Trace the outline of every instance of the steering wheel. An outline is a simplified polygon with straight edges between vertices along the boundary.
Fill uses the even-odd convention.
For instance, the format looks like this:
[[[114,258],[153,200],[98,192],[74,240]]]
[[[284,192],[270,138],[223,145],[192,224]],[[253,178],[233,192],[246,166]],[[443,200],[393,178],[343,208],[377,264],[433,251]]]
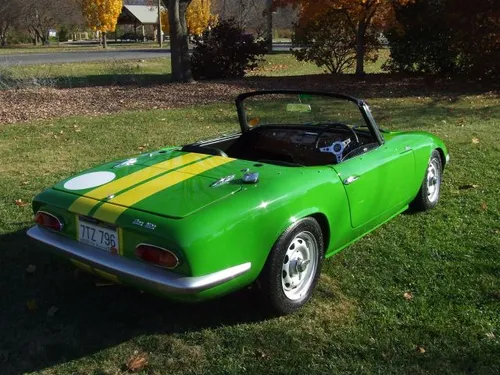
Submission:
[[[319,147],[319,143],[321,138],[323,134],[335,128],[339,128],[348,131],[354,135],[355,145],[351,146],[351,147],[359,145],[359,140],[358,136],[354,130],[346,124],[333,122],[331,123],[327,123],[320,133],[319,132],[316,138],[315,144],[315,148],[321,152],[334,154],[336,158],[338,163],[342,162],[344,149],[351,144],[351,137],[342,142],[340,141],[333,142],[333,144],[328,147]]]

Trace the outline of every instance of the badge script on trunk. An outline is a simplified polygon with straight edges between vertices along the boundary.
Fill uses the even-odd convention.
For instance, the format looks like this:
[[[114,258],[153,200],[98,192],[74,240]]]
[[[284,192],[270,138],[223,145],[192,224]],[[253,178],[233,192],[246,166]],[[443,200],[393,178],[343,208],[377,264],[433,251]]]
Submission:
[[[150,223],[151,222],[146,222],[146,223],[138,219],[135,219],[132,224],[135,225],[142,227],[146,229],[153,230],[156,228],[156,224]]]

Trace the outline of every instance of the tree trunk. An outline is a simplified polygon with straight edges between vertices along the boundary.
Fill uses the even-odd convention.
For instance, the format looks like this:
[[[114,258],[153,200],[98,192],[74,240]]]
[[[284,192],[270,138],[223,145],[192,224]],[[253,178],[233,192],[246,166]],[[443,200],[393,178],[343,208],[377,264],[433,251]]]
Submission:
[[[188,35],[186,17],[186,10],[191,0],[168,0],[168,12],[170,28],[170,47],[171,51],[172,81],[174,82],[192,82],[188,44]]]
[[[102,32],[102,45],[105,50],[107,47],[107,34],[106,32]]]
[[[356,43],[356,70],[355,74],[359,77],[363,77],[365,75],[364,68],[365,48],[365,44],[366,22],[360,21],[357,28]]]
[[[266,7],[267,27],[266,32],[266,36],[267,52],[270,53],[272,52],[273,34],[273,14],[272,12],[273,0],[266,0],[267,2]]]
[[[168,0],[168,13],[170,28],[170,42],[171,56],[172,78],[172,82],[182,82],[182,67],[181,69],[182,62],[180,48],[180,37],[182,32],[180,23],[179,12],[179,0]]]
[[[186,15],[187,13],[187,9],[192,0],[180,0],[179,9],[179,13],[181,25],[182,34],[181,39],[181,50],[182,70],[183,82],[191,83],[194,82],[192,75],[190,64],[189,45],[189,34]]]
[[[2,26],[0,26],[0,46],[4,47],[5,45],[6,47],[7,33],[9,28],[9,24],[5,24]]]
[[[158,0],[158,15],[157,34],[157,41],[161,49],[163,46],[162,28],[161,11],[161,0]]]

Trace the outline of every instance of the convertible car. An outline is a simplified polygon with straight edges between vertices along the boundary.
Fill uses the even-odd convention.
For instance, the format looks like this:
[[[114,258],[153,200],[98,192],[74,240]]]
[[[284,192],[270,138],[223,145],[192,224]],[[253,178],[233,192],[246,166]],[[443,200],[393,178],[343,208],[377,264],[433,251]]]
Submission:
[[[36,196],[33,202],[36,225],[27,231],[29,236],[49,246],[57,253],[82,268],[111,280],[176,300],[199,301],[220,296],[251,285],[255,286],[262,298],[275,313],[286,314],[297,310],[309,300],[319,276],[323,259],[333,255],[411,206],[418,210],[431,209],[439,200],[442,171],[449,160],[447,148],[439,138],[425,132],[388,132],[379,128],[365,102],[350,96],[331,93],[276,90],[245,93],[235,99],[241,132],[177,147],[170,147],[95,167],[63,181]]]

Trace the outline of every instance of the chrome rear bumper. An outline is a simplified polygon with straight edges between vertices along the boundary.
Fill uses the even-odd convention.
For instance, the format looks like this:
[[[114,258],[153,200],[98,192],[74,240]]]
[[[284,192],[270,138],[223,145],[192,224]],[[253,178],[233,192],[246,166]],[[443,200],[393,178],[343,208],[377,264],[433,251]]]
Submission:
[[[69,258],[83,263],[114,275],[125,282],[131,283],[139,288],[154,290],[166,294],[194,294],[222,284],[243,274],[250,270],[252,263],[245,263],[210,274],[196,277],[189,277],[181,275],[144,263],[119,256],[73,240],[36,226],[29,229],[27,233],[30,237],[52,247],[55,252]]]

